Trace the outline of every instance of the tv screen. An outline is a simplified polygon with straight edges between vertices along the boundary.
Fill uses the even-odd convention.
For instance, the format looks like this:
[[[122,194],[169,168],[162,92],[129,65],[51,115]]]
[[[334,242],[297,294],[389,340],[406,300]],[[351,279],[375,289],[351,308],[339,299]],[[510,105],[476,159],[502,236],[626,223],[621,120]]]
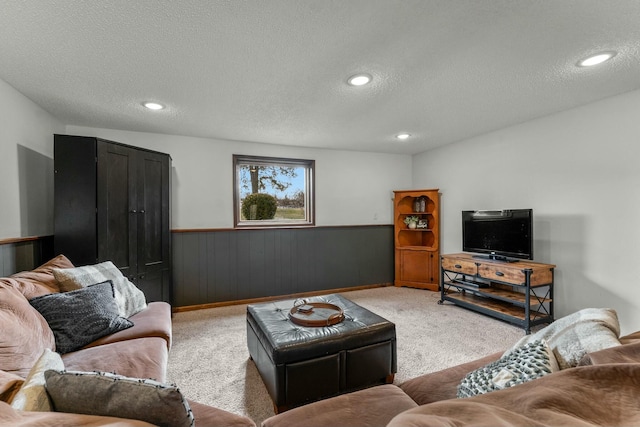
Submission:
[[[490,258],[506,260],[510,258],[525,259],[533,259],[532,209],[519,209],[515,210],[486,210],[462,211],[463,241],[463,251],[484,254],[488,254]]]

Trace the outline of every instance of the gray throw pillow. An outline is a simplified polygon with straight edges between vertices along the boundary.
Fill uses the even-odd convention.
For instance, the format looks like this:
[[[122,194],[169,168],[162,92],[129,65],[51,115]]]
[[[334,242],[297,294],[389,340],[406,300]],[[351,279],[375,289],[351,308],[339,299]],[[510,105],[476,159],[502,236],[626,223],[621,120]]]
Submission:
[[[194,427],[194,419],[189,404],[176,386],[164,384],[153,380],[133,378],[102,372],[86,372],[47,370],[45,374],[47,392],[51,398],[55,411],[62,412],[107,416],[141,420],[162,427]]]
[[[120,316],[116,303],[114,290],[111,281],[108,281],[77,290],[63,293],[54,293],[41,296],[29,300],[30,304],[44,317],[54,334],[56,346],[56,351],[62,354],[74,351],[79,349],[103,336],[123,330],[133,326],[133,322]]]
[[[619,337],[620,333],[620,327],[617,312],[609,308],[585,308],[556,320],[552,323],[536,332],[523,337],[509,350],[503,356],[527,343],[539,340],[545,340],[551,348],[561,369],[565,369],[578,366],[582,360],[589,353],[620,345]]]
[[[539,378],[543,376],[559,370],[558,364],[551,349],[544,340],[539,340],[524,345],[498,360],[467,374],[458,387],[457,397],[464,398],[499,390]]]
[[[146,299],[144,293],[128,280],[116,266],[111,261],[107,261],[97,264],[80,267],[60,269],[56,268],[52,270],[55,277],[62,292],[66,292],[78,289],[108,280],[111,280],[114,286],[116,297],[116,302],[120,311],[120,316],[128,318],[147,307]]]

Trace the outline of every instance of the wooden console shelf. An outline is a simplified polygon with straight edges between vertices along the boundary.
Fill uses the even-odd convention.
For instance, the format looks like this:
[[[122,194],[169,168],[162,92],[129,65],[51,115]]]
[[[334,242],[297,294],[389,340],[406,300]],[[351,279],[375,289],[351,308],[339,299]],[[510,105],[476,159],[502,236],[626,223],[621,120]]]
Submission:
[[[553,300],[554,274],[555,265],[538,263],[526,260],[507,262],[481,258],[470,254],[462,253],[441,256],[441,294],[440,305],[446,301],[508,322],[522,327],[528,335],[532,326],[547,323],[554,321]]]

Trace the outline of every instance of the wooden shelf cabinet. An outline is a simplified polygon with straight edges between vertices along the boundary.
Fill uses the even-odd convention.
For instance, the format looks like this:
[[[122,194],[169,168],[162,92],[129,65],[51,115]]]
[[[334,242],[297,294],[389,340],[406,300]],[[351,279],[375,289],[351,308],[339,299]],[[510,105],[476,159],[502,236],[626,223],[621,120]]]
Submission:
[[[508,262],[486,259],[466,253],[443,255],[441,259],[440,276],[441,294],[440,304],[448,301],[457,305],[503,320],[521,327],[529,334],[532,326],[554,322],[553,294],[555,265],[539,263],[527,260]]]
[[[439,287],[439,194],[438,189],[429,189],[427,190],[416,190],[394,191],[394,233],[395,255],[395,285],[412,287],[437,291]],[[426,223],[426,227],[418,228],[410,228],[403,222],[407,216],[415,216]]]

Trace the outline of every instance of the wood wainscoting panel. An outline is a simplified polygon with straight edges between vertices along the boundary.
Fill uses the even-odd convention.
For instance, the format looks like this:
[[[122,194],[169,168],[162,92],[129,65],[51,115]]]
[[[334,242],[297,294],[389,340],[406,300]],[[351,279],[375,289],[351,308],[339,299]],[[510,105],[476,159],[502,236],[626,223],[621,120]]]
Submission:
[[[326,291],[392,283],[394,275],[393,228],[390,224],[389,225],[353,226],[265,229],[176,230],[172,233],[173,247],[173,304],[175,308],[226,302]]]

